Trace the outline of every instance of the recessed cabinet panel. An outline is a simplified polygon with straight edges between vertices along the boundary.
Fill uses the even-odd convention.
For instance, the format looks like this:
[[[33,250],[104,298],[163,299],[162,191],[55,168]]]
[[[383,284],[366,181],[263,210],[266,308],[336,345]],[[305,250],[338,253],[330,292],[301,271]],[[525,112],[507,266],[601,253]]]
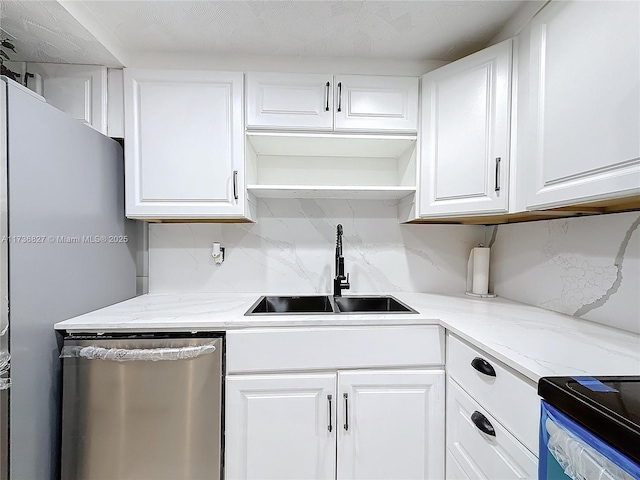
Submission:
[[[242,216],[244,204],[244,153],[242,107],[242,73],[139,70],[125,69],[126,194],[127,216],[137,218],[212,218],[232,216]]]
[[[411,77],[393,77],[354,75],[336,75],[335,80],[336,89],[335,110],[335,131],[384,131],[413,132],[417,131],[418,109],[418,79]]]
[[[333,92],[332,75],[299,74],[279,73],[247,73],[247,128],[278,128],[296,130],[331,130],[333,126]]]
[[[46,63],[27,63],[27,69],[28,73],[40,75],[42,85],[42,94],[48,103],[105,134],[107,133],[107,71],[106,67],[90,65],[73,65]],[[32,87],[30,81],[27,86]]]
[[[173,199],[215,201],[230,201],[230,183],[232,164],[230,85],[219,85],[191,83],[188,87],[181,83],[140,81],[136,84],[140,114],[139,123],[142,186],[141,201],[169,201]],[[197,121],[188,120],[197,113]],[[167,114],[159,114],[159,109]]]
[[[510,93],[512,42],[508,40],[429,73],[423,76],[422,127],[420,186],[419,204],[421,217],[506,212],[508,206]]]
[[[444,433],[444,371],[408,371],[338,372],[338,399],[340,403],[338,419],[338,480],[354,479],[439,479],[444,477],[444,446],[442,440]]]
[[[435,95],[435,120],[437,127],[438,142],[435,146],[436,166],[435,175],[436,199],[441,200],[486,196],[488,192],[487,171],[490,162],[487,156],[490,152],[490,118],[487,114],[487,105],[491,98],[491,65],[486,64],[477,68],[437,83]]]
[[[469,480],[473,478],[480,478],[478,477],[473,477],[469,475],[464,471],[459,463],[455,458],[449,449],[447,449],[446,454],[446,480]]]
[[[530,145],[527,202],[529,208],[551,207],[636,194],[640,191],[640,77],[640,4],[636,2],[574,2],[552,2],[533,19],[531,29],[530,125],[528,130]]]
[[[336,373],[324,374],[297,374],[227,377],[226,390],[225,448],[226,452],[225,478],[229,480],[335,479],[336,441],[336,402],[335,393]]]

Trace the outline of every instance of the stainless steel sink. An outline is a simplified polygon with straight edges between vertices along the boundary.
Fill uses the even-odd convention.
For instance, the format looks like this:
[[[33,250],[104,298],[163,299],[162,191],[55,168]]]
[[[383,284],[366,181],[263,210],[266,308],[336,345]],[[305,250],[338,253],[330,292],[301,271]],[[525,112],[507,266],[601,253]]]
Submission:
[[[415,310],[391,296],[345,296],[341,297],[333,297],[339,313],[417,313]]]
[[[334,311],[328,296],[263,296],[250,308],[246,315],[275,314],[302,314],[325,313],[333,313]]]
[[[392,296],[359,296],[337,297],[322,295],[320,296],[261,296],[244,315],[269,315],[292,314],[345,314],[349,313],[356,314],[410,313],[418,313]]]

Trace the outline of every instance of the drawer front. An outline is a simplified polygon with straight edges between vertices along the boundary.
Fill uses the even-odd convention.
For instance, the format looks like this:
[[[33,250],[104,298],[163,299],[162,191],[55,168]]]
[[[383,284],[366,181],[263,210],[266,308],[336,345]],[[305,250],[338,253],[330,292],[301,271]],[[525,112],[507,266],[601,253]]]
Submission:
[[[446,480],[468,480],[471,478],[463,469],[460,464],[455,458],[452,453],[448,448],[446,451]]]
[[[335,131],[394,131],[406,133],[417,131],[418,121],[419,87],[419,79],[414,77],[373,76],[363,75],[336,75],[335,80]]]
[[[510,479],[537,479],[537,458],[493,417],[467,394],[448,376],[447,383],[447,424],[446,433],[448,453],[458,464],[448,460],[447,464],[452,466],[451,476],[447,473],[447,478]],[[472,416],[477,412],[483,415],[495,430],[495,437],[483,432],[473,423]]]
[[[424,326],[370,327],[286,328],[264,328],[227,332],[227,373],[324,370],[331,370],[344,368],[401,367],[440,365],[444,364],[444,336],[443,329],[436,325]]]
[[[246,99],[247,117],[247,128],[309,130],[333,130],[333,75],[316,74],[249,73],[246,75],[247,95]]]
[[[481,405],[493,415],[532,452],[538,452],[538,433],[540,402],[536,388],[533,383],[515,373],[491,357],[453,336],[448,334],[447,343],[447,372],[455,380]],[[495,371],[495,377],[482,373],[472,366],[472,362],[477,358],[482,359],[475,362],[488,364]]]

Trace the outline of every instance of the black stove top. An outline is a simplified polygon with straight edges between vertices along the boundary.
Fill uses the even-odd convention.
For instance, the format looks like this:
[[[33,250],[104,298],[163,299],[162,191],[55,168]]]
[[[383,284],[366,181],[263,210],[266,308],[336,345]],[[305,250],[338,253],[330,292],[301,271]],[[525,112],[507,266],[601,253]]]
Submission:
[[[636,462],[640,464],[640,376],[626,376],[622,377],[542,377],[538,386],[538,393],[551,405],[564,413],[609,444]]]

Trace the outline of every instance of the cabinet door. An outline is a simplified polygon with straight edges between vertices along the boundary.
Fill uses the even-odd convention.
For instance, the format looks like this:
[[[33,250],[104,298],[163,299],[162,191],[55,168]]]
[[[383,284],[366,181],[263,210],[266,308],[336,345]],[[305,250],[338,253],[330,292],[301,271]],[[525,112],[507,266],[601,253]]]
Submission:
[[[391,371],[338,372],[338,480],[357,479],[443,479],[444,472],[444,372],[423,370],[401,370]]]
[[[537,459],[519,440],[511,435],[500,423],[463,391],[459,385],[449,378],[447,382],[447,450],[452,459],[447,461],[447,466],[451,465],[452,470],[447,472],[447,479],[465,478],[462,472],[469,478],[478,479],[537,479]],[[474,417],[481,427],[482,421],[487,422],[494,431],[494,436],[481,431],[474,422]]]
[[[226,480],[244,479],[267,480],[278,480],[335,479],[336,444],[335,399],[336,374],[301,374],[238,376],[228,376],[226,384],[225,450],[226,454],[225,475]]]
[[[335,131],[371,131],[413,133],[417,131],[418,117],[418,93],[419,79],[412,77],[406,77],[347,75],[337,75],[335,79]]]
[[[509,128],[512,42],[508,40],[424,75],[422,81],[423,92],[421,138],[420,198],[420,216],[459,215],[508,211]]]
[[[533,19],[531,29],[531,53],[529,142],[527,208],[537,208],[567,205],[640,193],[640,64],[640,3],[636,2],[552,2]]]
[[[247,73],[247,128],[278,128],[290,130],[333,130],[333,79],[332,75],[318,74]]]
[[[48,103],[105,134],[107,133],[107,71],[106,67],[90,65],[76,65],[41,63],[27,63],[27,72],[36,76],[27,80],[27,86],[42,95]],[[41,85],[35,85],[33,81],[39,74]]]
[[[125,93],[125,124],[126,200],[127,216],[134,218],[218,218],[242,216],[244,209],[244,150],[242,106],[242,73],[203,71],[167,71],[124,69]]]

